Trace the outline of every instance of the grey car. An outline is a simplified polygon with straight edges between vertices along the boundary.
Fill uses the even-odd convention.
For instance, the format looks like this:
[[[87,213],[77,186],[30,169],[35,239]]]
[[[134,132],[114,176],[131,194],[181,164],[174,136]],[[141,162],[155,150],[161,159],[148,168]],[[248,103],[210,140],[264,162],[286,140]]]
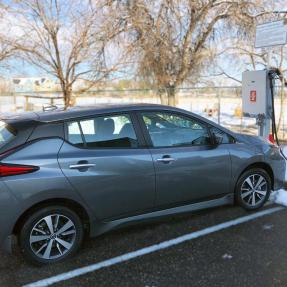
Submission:
[[[191,212],[206,208],[236,203],[248,210],[261,208],[268,199],[271,190],[280,188],[284,185],[285,159],[279,147],[257,137],[237,134],[195,114],[180,109],[158,105],[141,104],[137,105],[101,105],[94,107],[76,107],[65,110],[59,109],[36,113],[25,113],[2,117],[0,125],[0,243],[4,249],[11,250],[11,240],[16,237],[25,257],[33,263],[41,265],[63,260],[71,256],[78,250],[85,235],[96,236],[113,229],[128,225],[172,215]]]

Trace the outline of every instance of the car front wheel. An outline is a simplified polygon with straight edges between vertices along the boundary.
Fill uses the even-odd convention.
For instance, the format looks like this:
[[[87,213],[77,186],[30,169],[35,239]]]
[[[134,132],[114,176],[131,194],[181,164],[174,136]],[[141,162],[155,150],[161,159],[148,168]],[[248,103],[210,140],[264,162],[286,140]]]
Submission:
[[[20,247],[25,257],[31,262],[37,265],[47,264],[62,261],[73,255],[80,247],[83,237],[83,225],[78,215],[73,211],[65,207],[59,206],[53,206],[49,207],[45,207],[30,215],[26,220],[19,234],[19,241]]]
[[[247,210],[254,210],[259,208],[263,206],[264,204],[269,198],[271,190],[271,181],[270,177],[266,171],[262,169],[258,168],[253,168],[243,173],[240,177],[238,181],[236,186],[235,197],[238,204],[242,207]]]

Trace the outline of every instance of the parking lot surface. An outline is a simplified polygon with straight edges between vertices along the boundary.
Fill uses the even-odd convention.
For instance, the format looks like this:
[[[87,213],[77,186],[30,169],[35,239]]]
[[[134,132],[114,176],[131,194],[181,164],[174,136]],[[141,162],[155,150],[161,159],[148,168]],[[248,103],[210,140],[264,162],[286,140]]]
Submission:
[[[208,234],[120,263],[78,276],[68,280],[60,281],[52,286],[142,286],[146,287],[167,286],[287,286],[287,209],[284,208],[249,221]],[[159,222],[132,227],[112,232],[101,236],[95,239],[87,239],[77,256],[64,263],[39,268],[28,265],[17,251],[11,256],[0,253],[0,286],[22,286],[28,284],[82,267],[106,260],[156,244],[220,224],[255,213],[247,212],[238,207],[230,206],[203,211],[188,215],[166,219]],[[263,210],[275,209],[276,205],[268,205]]]

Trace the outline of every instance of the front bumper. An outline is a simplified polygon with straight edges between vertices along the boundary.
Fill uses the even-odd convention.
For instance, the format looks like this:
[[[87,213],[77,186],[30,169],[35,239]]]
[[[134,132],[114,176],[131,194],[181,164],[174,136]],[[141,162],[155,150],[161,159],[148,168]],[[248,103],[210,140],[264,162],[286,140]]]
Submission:
[[[285,160],[285,171],[283,183],[283,188],[287,190],[287,153],[286,153],[287,151],[286,146],[285,148],[281,148],[281,153],[283,157]]]
[[[274,190],[276,190],[287,187],[286,176],[286,159],[281,150],[277,147],[271,149],[266,158],[266,160],[270,165],[273,171],[274,179],[273,191]]]

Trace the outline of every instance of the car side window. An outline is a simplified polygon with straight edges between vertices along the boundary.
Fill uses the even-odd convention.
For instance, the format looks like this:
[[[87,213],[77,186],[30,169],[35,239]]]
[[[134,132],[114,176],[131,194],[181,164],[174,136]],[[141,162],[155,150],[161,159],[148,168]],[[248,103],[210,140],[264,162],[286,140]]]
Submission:
[[[69,122],[67,126],[68,136],[68,141],[73,144],[80,147],[93,148],[134,148],[138,147],[138,142],[134,128],[131,120],[129,115],[112,115],[108,116],[101,116],[89,119],[80,120],[80,121]]]
[[[154,147],[173,147],[186,146],[207,145],[211,144],[211,139],[207,127],[203,124],[196,120],[176,113],[164,112],[146,112],[142,114],[143,120],[150,136],[152,143]]]
[[[82,146],[83,145],[83,141],[80,129],[79,123],[77,122],[71,122],[69,123],[68,124],[68,141],[73,144],[78,146]]]
[[[223,131],[217,128],[213,127],[211,127],[210,130],[211,134],[213,134],[215,138],[217,144],[228,144],[233,143],[235,142],[234,138]]]

